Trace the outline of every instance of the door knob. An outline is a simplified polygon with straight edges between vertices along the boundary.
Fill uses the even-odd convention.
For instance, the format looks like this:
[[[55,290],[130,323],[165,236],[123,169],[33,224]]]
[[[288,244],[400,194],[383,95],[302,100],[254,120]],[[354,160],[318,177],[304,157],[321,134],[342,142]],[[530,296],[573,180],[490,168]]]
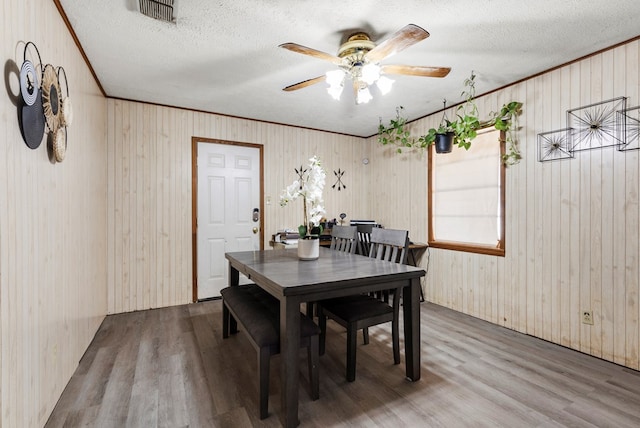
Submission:
[[[254,234],[257,234],[258,232],[258,228],[256,227],[255,226],[252,230]]]

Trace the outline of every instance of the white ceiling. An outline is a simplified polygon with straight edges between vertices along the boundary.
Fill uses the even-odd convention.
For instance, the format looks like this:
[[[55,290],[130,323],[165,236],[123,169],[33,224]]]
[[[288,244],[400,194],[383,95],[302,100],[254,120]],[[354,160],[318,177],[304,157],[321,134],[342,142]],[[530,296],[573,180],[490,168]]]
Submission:
[[[451,105],[460,101],[463,80],[474,70],[477,75],[477,94],[484,93],[640,35],[640,1],[636,0],[363,0],[337,1],[299,0],[295,1],[219,0],[177,0],[177,20],[175,24],[158,21],[137,12],[137,0],[59,0],[105,92],[109,96],[360,136],[376,134],[380,116],[385,120],[395,116],[396,106],[404,106],[407,117],[414,119],[441,109],[443,97]],[[374,41],[379,41],[410,23],[423,27],[431,36],[381,63],[452,67],[451,73],[443,79],[411,76],[396,76],[392,92],[383,97],[373,88],[374,99],[366,105],[355,105],[352,92],[345,90],[340,101],[333,101],[322,83],[291,92],[281,91],[285,86],[318,76],[337,67],[328,62],[279,48],[282,43],[293,42],[335,55],[344,37],[356,30],[366,30]],[[70,87],[74,90],[70,71]]]

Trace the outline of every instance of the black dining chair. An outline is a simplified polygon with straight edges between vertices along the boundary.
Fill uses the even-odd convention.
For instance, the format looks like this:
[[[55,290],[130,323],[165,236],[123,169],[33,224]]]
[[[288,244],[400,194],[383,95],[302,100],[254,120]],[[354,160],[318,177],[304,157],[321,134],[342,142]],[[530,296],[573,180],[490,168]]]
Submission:
[[[371,233],[373,229],[373,224],[357,224],[358,245],[357,254],[365,255],[368,256],[370,251],[370,245],[371,247],[370,241]]]
[[[349,252],[347,253],[355,254],[358,246],[358,241],[357,226],[333,226],[332,231],[330,249],[338,251]]]
[[[358,238],[356,226],[333,226],[331,233],[331,238],[330,249],[332,250],[345,252],[355,254],[358,246]],[[313,317],[314,313],[314,302],[307,302],[306,307],[306,313],[308,317]]]
[[[351,382],[355,380],[356,360],[357,331],[363,328],[365,344],[369,343],[368,327],[388,322],[392,322],[392,339],[394,364],[400,364],[399,335],[399,310],[402,287],[391,288],[392,303],[390,304],[373,296],[367,295],[356,295],[318,301],[318,324],[320,328],[320,355],[324,355],[326,338],[326,322],[328,317],[347,329],[347,351],[346,374],[347,381]],[[400,230],[373,228],[371,235],[371,245],[369,257],[389,262],[406,263],[408,248],[408,231]]]

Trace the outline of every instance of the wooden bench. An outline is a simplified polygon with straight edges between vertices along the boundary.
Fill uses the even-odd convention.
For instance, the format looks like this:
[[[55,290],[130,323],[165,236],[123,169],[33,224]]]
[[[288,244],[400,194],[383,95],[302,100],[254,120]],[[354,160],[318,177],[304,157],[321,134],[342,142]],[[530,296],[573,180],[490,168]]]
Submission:
[[[223,302],[223,339],[237,332],[236,322],[246,333],[250,342],[258,354],[260,419],[265,419],[268,415],[269,375],[270,369],[270,356],[280,353],[280,306],[278,300],[254,284],[228,287],[221,291]],[[319,397],[319,327],[309,318],[300,313],[301,347],[307,347],[309,376],[311,388],[311,398],[316,401]]]

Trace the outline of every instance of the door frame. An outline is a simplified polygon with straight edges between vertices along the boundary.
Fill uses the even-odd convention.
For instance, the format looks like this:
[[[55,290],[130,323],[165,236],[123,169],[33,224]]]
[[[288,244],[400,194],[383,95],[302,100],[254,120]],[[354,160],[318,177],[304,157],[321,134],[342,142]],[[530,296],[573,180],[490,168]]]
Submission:
[[[198,142],[206,143],[241,146],[251,148],[255,148],[259,150],[259,165],[260,169],[259,173],[260,201],[259,240],[260,249],[264,250],[264,146],[260,144],[238,142],[192,136],[192,228],[192,302],[197,302],[197,233],[198,181],[197,159],[198,151]]]

